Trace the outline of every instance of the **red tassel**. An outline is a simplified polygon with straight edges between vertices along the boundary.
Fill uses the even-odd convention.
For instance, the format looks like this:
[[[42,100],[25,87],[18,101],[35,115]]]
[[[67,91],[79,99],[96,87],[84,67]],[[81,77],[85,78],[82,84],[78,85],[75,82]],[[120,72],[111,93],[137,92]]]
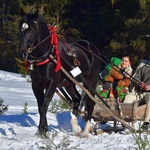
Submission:
[[[57,62],[56,69],[55,67],[55,72],[58,72],[60,69],[61,65],[60,61],[60,57],[58,47],[58,39],[56,33],[56,27],[54,26],[48,26],[48,28],[51,32],[52,34],[50,44],[53,44],[55,47],[55,51]]]
[[[30,64],[27,60],[25,66],[26,70],[28,70],[29,64]]]

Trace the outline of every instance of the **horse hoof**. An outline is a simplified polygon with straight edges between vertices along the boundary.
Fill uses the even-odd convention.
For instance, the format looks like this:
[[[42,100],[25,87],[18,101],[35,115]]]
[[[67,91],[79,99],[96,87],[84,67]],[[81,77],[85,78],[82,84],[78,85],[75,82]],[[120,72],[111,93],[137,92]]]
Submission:
[[[48,139],[49,138],[46,133],[43,133],[39,132],[39,130],[34,134],[38,137],[44,139]]]
[[[80,134],[80,138],[88,138],[89,137],[89,133],[87,132],[82,132],[84,133]]]
[[[73,133],[76,135],[74,136],[79,136],[79,138],[82,131],[80,126],[76,125],[72,127]]]
[[[84,133],[92,133],[92,131],[90,121],[87,121],[85,126],[83,134]]]

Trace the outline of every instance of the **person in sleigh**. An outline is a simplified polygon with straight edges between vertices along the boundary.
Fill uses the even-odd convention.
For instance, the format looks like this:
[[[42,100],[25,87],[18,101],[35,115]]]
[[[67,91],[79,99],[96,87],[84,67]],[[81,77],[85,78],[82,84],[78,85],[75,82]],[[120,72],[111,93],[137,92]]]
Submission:
[[[124,98],[128,91],[128,89],[130,82],[130,78],[132,74],[133,70],[131,66],[131,60],[130,56],[126,55],[124,56],[123,56],[122,60],[116,57],[112,57],[111,60],[111,66],[110,64],[106,66],[105,70],[101,73],[101,77],[103,80],[103,89],[100,94],[101,97],[104,98],[116,98],[118,97],[120,102],[123,102]]]
[[[148,55],[149,60],[147,59],[145,59],[144,63],[140,64],[136,70],[132,78],[131,79],[131,86],[134,87],[132,91],[125,96],[124,103],[133,103],[134,101],[138,101],[138,104],[141,105],[146,103],[146,105],[145,116],[143,125],[141,127],[142,130],[147,131],[150,126],[150,55]]]

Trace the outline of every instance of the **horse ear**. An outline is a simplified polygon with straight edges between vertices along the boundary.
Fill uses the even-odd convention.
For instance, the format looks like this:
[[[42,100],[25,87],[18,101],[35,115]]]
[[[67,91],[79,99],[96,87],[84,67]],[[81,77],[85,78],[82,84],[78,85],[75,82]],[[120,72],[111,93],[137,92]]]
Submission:
[[[26,14],[22,8],[21,7],[20,13],[23,19],[24,16],[26,16]]]
[[[35,19],[37,19],[39,14],[39,10],[37,9],[35,13]]]

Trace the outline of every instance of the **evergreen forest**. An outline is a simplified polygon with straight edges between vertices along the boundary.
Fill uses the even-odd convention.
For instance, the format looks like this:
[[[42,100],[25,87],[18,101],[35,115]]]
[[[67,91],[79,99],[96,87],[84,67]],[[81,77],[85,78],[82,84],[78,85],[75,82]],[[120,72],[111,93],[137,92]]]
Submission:
[[[69,39],[73,40],[78,39],[85,39],[90,41],[95,44],[98,48],[101,54],[109,60],[112,56],[121,57],[126,54],[131,56],[132,60],[132,65],[134,69],[139,64],[142,57],[150,52],[150,0],[1,0],[0,7],[0,70],[15,72],[21,72],[21,66],[25,63],[18,59],[17,50],[18,52],[20,38],[19,31],[19,22],[21,18],[20,12],[21,8],[27,13],[31,12],[35,12],[38,7],[41,16],[46,20],[48,24],[52,25],[56,25],[59,31],[59,36],[63,38],[64,36]]]

